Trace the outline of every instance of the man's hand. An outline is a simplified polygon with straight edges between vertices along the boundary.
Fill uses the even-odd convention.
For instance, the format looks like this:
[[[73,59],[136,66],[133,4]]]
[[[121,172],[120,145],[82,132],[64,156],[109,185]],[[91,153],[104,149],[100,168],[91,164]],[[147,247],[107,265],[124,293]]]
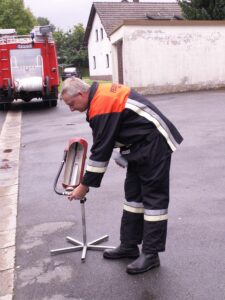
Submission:
[[[68,198],[70,201],[75,200],[82,200],[85,196],[86,194],[89,190],[88,186],[86,186],[82,184],[81,184],[75,188],[69,195]]]

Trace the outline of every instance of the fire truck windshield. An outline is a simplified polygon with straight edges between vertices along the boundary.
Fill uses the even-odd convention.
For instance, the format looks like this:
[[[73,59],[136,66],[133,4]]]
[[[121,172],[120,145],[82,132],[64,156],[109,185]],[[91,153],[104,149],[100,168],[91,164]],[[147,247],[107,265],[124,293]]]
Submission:
[[[42,62],[41,49],[12,49],[14,50],[10,50],[10,54],[11,70],[14,79],[19,79],[27,77],[42,77]]]

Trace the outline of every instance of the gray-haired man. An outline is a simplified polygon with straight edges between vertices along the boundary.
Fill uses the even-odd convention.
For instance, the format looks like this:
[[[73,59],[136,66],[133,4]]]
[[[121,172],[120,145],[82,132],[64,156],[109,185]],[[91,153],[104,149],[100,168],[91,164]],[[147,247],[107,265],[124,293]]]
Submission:
[[[150,101],[127,86],[109,83],[105,84],[99,84],[95,82],[90,86],[76,78],[66,79],[63,85],[61,96],[65,103],[70,107],[71,111],[87,111],[87,118],[93,133],[93,143],[90,156],[82,182],[70,195],[69,199],[80,199],[84,197],[89,187],[99,187],[114,148],[119,146],[121,155],[128,163],[125,184],[125,199],[120,234],[121,244],[115,249],[105,250],[103,256],[109,259],[116,259],[128,257],[137,259],[127,266],[127,273],[134,274],[145,272],[160,265],[158,253],[165,250],[169,199],[169,177],[171,154],[182,141],[182,137],[176,128]],[[138,245],[142,243],[142,250],[140,255]]]

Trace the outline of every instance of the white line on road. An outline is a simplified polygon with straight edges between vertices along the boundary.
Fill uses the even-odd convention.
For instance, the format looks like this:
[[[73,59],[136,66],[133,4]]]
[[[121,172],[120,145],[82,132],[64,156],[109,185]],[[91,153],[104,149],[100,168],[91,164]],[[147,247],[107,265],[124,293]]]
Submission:
[[[4,124],[3,124],[0,136],[0,287],[1,285],[0,294],[0,300],[11,300],[13,297],[14,278],[15,262],[15,256],[16,244],[15,246],[16,230],[17,204],[18,198],[19,168],[19,158],[21,134],[21,112],[8,111]]]

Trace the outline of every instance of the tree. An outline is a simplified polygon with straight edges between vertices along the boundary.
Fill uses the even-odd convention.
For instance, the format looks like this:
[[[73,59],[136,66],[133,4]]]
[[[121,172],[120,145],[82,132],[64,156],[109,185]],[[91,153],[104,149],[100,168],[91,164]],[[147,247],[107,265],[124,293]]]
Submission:
[[[64,51],[65,47],[65,39],[66,39],[65,35],[63,31],[59,29],[57,29],[54,33],[53,31],[53,36],[56,43],[56,44],[58,59],[59,64],[64,64],[66,63],[66,59]]]
[[[20,34],[29,34],[32,29],[35,24],[36,26],[36,19],[32,13],[29,8],[25,8],[23,0],[0,0],[0,28],[12,28],[16,29],[17,33]]]
[[[185,19],[196,20],[225,20],[225,0],[182,0],[184,1],[178,0],[178,2],[181,7],[183,15]]]
[[[49,23],[51,22],[47,19],[49,18],[42,17],[38,17],[37,20],[38,25],[42,26],[47,25],[51,24]]]
[[[74,26],[73,29],[65,33],[64,34],[62,30],[58,30],[53,33],[54,38],[56,42],[57,47],[57,51],[59,59],[59,63],[65,65],[73,65],[79,67],[87,67],[88,65],[88,58],[87,49],[83,47],[83,43],[84,35],[85,31],[83,25],[79,23],[79,24]]]
[[[49,18],[43,17],[38,17],[37,20],[37,25],[41,26],[50,25],[53,29],[53,31],[57,28],[51,23],[50,22],[48,19]]]

